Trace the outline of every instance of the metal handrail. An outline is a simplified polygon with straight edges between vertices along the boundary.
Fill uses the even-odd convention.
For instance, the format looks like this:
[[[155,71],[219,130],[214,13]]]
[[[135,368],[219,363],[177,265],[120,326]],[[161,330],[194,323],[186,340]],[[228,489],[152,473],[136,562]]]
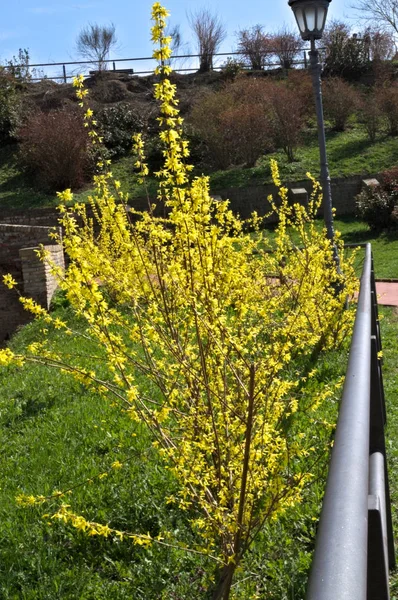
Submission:
[[[348,364],[317,537],[307,593],[306,600],[388,600],[388,568],[396,566],[392,532],[390,500],[385,454],[384,428],[385,413],[380,351],[381,345],[371,247],[367,245]]]

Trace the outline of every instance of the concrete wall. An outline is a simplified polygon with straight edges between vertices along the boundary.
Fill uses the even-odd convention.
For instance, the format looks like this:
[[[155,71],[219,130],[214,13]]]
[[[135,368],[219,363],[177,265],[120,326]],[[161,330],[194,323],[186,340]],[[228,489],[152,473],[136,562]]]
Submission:
[[[55,229],[51,227],[22,225],[0,224],[0,276],[9,272],[18,283],[17,288],[22,295],[30,296],[44,307],[48,308],[53,294],[56,288],[56,280],[51,274],[49,266],[41,262],[35,250],[42,244],[49,250],[51,257],[57,265],[64,267],[63,251],[61,247],[56,245],[49,235]],[[0,343],[9,338],[19,326],[24,324],[31,320],[31,316],[21,307],[16,290],[9,290],[0,282]],[[59,227],[57,233],[61,233]]]

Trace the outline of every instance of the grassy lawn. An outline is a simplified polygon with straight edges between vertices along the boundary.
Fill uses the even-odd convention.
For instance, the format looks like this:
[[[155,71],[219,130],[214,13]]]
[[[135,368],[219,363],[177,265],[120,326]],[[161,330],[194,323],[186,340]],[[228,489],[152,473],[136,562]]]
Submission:
[[[89,537],[46,516],[54,510],[56,501],[35,508],[21,508],[14,503],[17,493],[50,494],[55,490],[74,489],[62,499],[86,517],[124,529],[155,533],[161,527],[169,527],[188,543],[194,539],[185,514],[163,503],[164,496],[173,489],[173,480],[161,467],[144,431],[116,408],[68,377],[38,365],[0,371],[0,469],[2,476],[0,491],[0,597],[6,600],[76,600],[129,600],[206,598],[200,587],[202,572],[212,567],[204,559],[178,551],[156,547],[146,550],[126,542]],[[317,483],[306,491],[304,504],[291,510],[283,520],[266,528],[248,556],[246,566],[251,575],[266,583],[268,596],[274,600],[301,600],[304,596],[324,478],[320,475]],[[384,358],[384,377],[388,415],[387,443],[394,521],[397,530],[398,468],[398,346],[397,340],[398,311],[381,307]],[[346,368],[347,348],[324,358],[321,377],[331,379],[339,377]],[[38,336],[38,324],[33,323],[22,330],[12,341],[14,348],[23,347]],[[392,600],[398,599],[398,576],[392,576]],[[246,599],[243,580],[239,583],[240,597]],[[121,469],[111,469],[115,459],[124,464]],[[76,349],[73,342],[68,340],[66,349],[73,353]],[[59,309],[61,315],[73,318],[67,309]],[[333,402],[330,408],[335,414],[338,402]],[[59,338],[65,349],[65,338]]]
[[[376,234],[369,229],[368,225],[354,218],[335,219],[335,230],[340,231],[345,242],[351,244],[371,242],[374,261],[375,274],[376,278],[398,278],[398,230],[386,231],[380,234]]]
[[[126,599],[181,600],[206,598],[202,586],[202,575],[215,567],[207,559],[178,550],[154,546],[148,550],[135,546],[131,542],[91,537],[50,518],[59,503],[56,499],[39,507],[23,508],[16,505],[15,498],[19,493],[51,495],[56,490],[72,490],[62,498],[77,513],[119,529],[156,535],[162,527],[173,531],[180,541],[191,545],[196,538],[188,523],[189,514],[165,503],[164,498],[173,492],[174,480],[162,467],[145,431],[117,408],[69,377],[39,365],[25,365],[21,370],[14,367],[0,370],[0,469],[2,476],[0,491],[0,597],[7,600],[23,598],[31,600],[76,599],[91,600]],[[314,473],[316,483],[305,490],[303,504],[290,509],[283,520],[268,525],[248,555],[241,580],[237,582],[240,600],[247,600],[245,572],[262,582],[261,586],[276,600],[286,600],[303,596],[313,545],[313,538],[323,485],[325,453]],[[345,349],[324,356],[319,381],[334,381],[344,373],[347,353]],[[15,349],[24,347],[39,336],[39,323],[32,323],[20,331],[10,343]],[[89,354],[89,342],[82,345],[50,331],[56,344],[69,353]],[[324,416],[329,422],[336,417],[338,394],[326,407]],[[59,315],[70,320],[75,319],[68,308],[58,308]],[[122,469],[111,468],[116,460],[123,464]]]

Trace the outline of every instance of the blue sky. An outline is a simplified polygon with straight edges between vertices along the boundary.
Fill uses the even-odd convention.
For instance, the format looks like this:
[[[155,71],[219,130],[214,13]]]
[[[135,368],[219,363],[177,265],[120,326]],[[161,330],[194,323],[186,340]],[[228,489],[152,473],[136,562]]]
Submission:
[[[18,54],[18,48],[28,48],[32,63],[59,62],[77,60],[75,45],[76,38],[80,30],[89,23],[97,23],[103,25],[114,23],[118,39],[118,46],[112,53],[112,58],[150,56],[152,52],[149,33],[151,0],[47,0],[3,0],[0,34],[0,63]],[[286,0],[196,0],[165,0],[164,4],[171,12],[170,23],[180,26],[183,39],[188,45],[191,52],[195,52],[187,16],[189,12],[194,13],[203,8],[208,8],[220,16],[228,32],[228,36],[224,42],[221,51],[231,52],[236,44],[236,32],[240,29],[250,27],[258,23],[263,24],[266,30],[274,31],[284,24],[295,28],[293,16]],[[354,15],[349,8],[350,0],[332,0],[329,11],[330,18],[347,19]]]

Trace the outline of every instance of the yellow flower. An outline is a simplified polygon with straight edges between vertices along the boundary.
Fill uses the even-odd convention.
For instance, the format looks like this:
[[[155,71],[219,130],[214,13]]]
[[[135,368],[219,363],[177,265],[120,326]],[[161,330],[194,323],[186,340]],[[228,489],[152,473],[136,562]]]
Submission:
[[[3,281],[4,285],[10,289],[14,288],[17,284],[17,281],[13,278],[11,274],[5,274],[7,275],[3,275]]]

